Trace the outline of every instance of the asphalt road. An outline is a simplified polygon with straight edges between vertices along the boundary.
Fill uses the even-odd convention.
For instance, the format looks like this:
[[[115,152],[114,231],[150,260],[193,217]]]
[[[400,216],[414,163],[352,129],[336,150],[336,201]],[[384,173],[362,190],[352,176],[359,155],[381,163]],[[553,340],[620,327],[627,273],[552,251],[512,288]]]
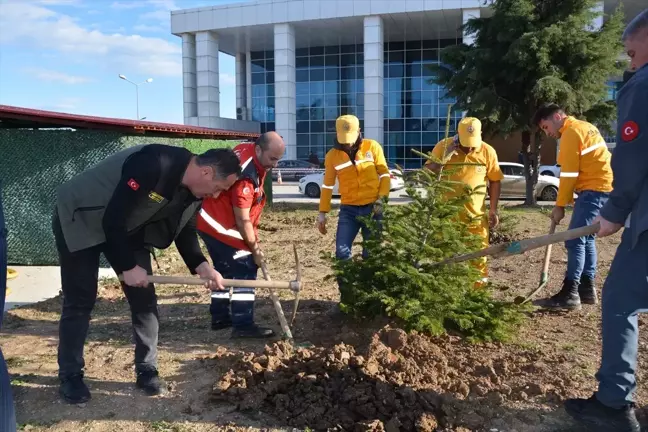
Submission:
[[[319,199],[309,198],[299,192],[297,183],[286,183],[279,185],[275,183],[273,186],[273,202],[279,202],[302,203],[319,203]],[[390,194],[390,203],[405,203],[409,201],[404,189],[396,191],[392,191]],[[516,205],[521,204],[525,201],[522,199],[508,199],[500,201],[500,205]],[[552,202],[541,201],[537,204],[545,206],[549,206],[555,204]],[[334,197],[332,201],[333,204],[339,204],[339,197]]]

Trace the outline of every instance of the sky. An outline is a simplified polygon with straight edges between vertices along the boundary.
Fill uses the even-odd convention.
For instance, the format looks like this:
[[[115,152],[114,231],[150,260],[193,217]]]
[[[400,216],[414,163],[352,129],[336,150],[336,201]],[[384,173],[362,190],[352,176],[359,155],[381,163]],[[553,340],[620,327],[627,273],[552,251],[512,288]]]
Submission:
[[[237,2],[237,0],[0,0],[0,104],[71,113],[120,118],[136,118],[136,86],[118,78],[121,73],[137,84],[152,78],[152,82],[139,85],[139,116],[151,121],[183,123],[181,38],[170,34],[170,11],[175,10]],[[235,118],[235,64],[234,57],[220,53],[220,103],[221,117]]]

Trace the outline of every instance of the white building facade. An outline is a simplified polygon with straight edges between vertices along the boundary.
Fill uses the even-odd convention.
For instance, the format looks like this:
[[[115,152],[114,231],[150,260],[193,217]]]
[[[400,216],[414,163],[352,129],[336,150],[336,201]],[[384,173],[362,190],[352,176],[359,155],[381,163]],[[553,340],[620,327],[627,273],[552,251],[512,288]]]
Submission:
[[[482,0],[260,0],[250,3],[241,3],[176,11],[171,14],[172,33],[182,37],[184,104],[184,122],[192,125],[250,131],[276,130],[286,140],[286,159],[306,159],[313,153],[321,159],[334,142],[336,117],[345,113],[358,116],[365,137],[375,139],[382,144],[388,160],[409,167],[420,167],[420,158],[410,150],[428,151],[444,136],[448,107],[454,102],[446,96],[444,89],[431,82],[432,74],[427,65],[439,63],[439,52],[445,46],[472,41],[461,33],[460,28],[471,17],[486,16],[491,11]],[[236,120],[222,119],[220,115],[218,51],[236,56]],[[452,111],[451,133],[462,112]],[[605,11],[612,7],[605,2]]]

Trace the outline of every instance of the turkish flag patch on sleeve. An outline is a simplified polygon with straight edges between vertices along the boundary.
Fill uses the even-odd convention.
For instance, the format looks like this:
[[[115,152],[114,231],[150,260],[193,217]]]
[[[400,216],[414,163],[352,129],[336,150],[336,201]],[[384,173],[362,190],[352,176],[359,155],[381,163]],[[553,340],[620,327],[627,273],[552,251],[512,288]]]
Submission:
[[[637,123],[633,121],[626,121],[621,128],[621,137],[623,141],[628,142],[634,140],[638,136],[639,132],[639,127]]]
[[[135,191],[137,191],[139,188],[140,186],[132,177],[127,183],[130,188]]]

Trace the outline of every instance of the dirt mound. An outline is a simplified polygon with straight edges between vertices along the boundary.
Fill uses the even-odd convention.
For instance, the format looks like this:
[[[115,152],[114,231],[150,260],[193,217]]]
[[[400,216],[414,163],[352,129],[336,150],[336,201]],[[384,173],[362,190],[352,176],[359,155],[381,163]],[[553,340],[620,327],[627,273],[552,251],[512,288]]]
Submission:
[[[351,345],[339,344],[332,348],[296,349],[282,342],[267,346],[263,355],[247,354],[213,386],[213,396],[217,400],[233,403],[241,410],[260,409],[275,417],[283,424],[301,428],[308,427],[318,430],[336,428],[345,430],[376,431],[418,430],[431,431],[460,426],[472,430],[481,430],[490,420],[505,417],[501,406],[506,400],[527,401],[540,398],[545,401],[559,401],[565,394],[565,378],[555,375],[554,384],[537,385],[535,380],[527,380],[527,374],[542,374],[548,366],[526,355],[505,354],[495,345],[478,347],[466,345],[453,338],[436,341],[418,334],[406,334],[403,330],[387,328],[374,335],[365,355],[360,355]],[[538,415],[525,411],[508,413],[518,422],[533,423]]]

